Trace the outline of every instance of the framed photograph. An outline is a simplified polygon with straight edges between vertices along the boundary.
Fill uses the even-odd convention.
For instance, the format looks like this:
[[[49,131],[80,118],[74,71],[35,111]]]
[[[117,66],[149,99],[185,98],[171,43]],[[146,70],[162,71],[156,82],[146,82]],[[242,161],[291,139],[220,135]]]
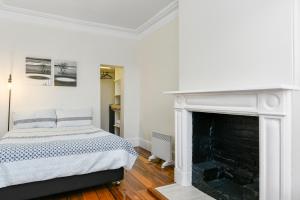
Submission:
[[[54,60],[54,84],[55,86],[59,86],[76,87],[77,85],[77,63],[74,61],[60,61],[56,60],[55,62]]]
[[[26,57],[26,77],[29,82],[36,85],[41,85],[48,86],[52,85],[51,75],[52,73],[51,63],[51,59],[40,58]]]

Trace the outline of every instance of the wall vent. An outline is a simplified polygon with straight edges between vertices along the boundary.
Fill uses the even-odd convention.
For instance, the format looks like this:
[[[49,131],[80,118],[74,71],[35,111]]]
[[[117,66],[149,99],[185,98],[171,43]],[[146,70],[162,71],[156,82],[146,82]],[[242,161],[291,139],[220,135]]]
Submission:
[[[172,137],[170,136],[155,132],[153,132],[152,135],[152,152],[151,150],[152,155],[149,157],[149,161],[159,158],[165,161],[162,165],[161,167],[164,168],[167,166],[173,165],[174,163],[172,160]]]

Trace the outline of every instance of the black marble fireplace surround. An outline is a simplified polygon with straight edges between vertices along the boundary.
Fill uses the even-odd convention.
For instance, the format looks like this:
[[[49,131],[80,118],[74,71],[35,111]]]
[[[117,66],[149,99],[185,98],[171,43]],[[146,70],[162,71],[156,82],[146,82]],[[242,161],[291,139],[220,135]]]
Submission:
[[[226,200],[259,200],[259,121],[258,117],[220,114],[193,112],[193,153],[192,157],[193,163],[192,180],[192,184],[200,190],[217,199]]]

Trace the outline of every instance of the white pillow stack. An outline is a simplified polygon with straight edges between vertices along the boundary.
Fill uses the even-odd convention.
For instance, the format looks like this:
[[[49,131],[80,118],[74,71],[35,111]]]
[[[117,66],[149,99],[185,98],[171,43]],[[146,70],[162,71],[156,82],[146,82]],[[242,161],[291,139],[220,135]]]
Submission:
[[[85,126],[92,125],[92,119],[93,121],[92,113],[91,109],[77,109],[71,110],[59,109],[61,110],[56,110],[57,120],[57,127],[68,127],[81,126]]]
[[[85,126],[92,125],[92,119],[93,121],[92,113],[92,109],[75,109],[71,110],[61,109],[56,110],[53,109],[49,110],[43,110],[32,112],[13,112],[13,128],[16,129],[42,128],[70,127]]]
[[[52,128],[56,127],[56,114],[55,110],[51,110],[53,109],[49,110],[42,110],[34,112],[14,112],[13,115],[13,128],[16,129],[38,128]]]

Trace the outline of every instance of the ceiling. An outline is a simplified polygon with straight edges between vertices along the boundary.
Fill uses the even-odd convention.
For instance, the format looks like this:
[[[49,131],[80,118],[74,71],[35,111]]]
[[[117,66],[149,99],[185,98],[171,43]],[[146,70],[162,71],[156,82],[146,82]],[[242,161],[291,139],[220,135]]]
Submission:
[[[135,30],[141,26],[158,13],[165,8],[171,3],[177,0],[1,0],[5,6],[9,6],[53,15],[91,22],[108,25]]]

